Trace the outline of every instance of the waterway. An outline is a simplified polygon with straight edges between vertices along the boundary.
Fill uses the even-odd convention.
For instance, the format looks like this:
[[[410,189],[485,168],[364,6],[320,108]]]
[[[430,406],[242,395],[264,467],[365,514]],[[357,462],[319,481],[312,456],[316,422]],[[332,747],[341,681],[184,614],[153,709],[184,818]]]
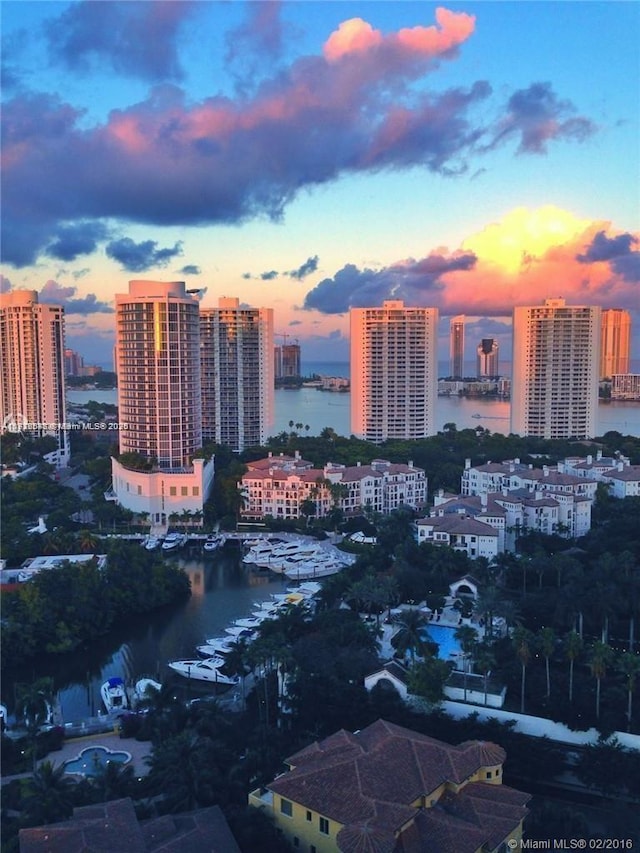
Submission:
[[[31,683],[40,677],[52,677],[64,721],[72,722],[104,712],[100,695],[100,687],[108,677],[119,676],[132,683],[144,674],[162,680],[171,679],[184,696],[188,690],[193,697],[216,689],[196,682],[188,683],[168,670],[167,663],[172,660],[197,657],[196,646],[202,644],[206,638],[224,635],[224,628],[236,619],[250,614],[253,603],[268,600],[273,593],[282,593],[293,584],[283,576],[252,570],[241,563],[241,548],[235,543],[228,543],[222,551],[205,555],[197,544],[179,556],[162,557],[174,560],[187,571],[192,587],[192,596],[186,602],[154,614],[142,616],[139,623],[130,623],[93,642],[90,648],[78,650],[71,655],[43,657],[19,672],[8,670],[2,674],[2,703],[7,706],[11,722],[15,705],[15,685],[22,682]]]

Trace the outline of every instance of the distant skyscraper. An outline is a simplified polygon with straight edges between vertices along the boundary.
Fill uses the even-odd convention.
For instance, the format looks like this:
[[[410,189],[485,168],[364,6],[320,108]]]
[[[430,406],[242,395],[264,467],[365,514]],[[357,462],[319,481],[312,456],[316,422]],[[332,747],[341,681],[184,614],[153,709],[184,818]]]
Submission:
[[[274,400],[274,373],[273,310],[269,308],[253,308],[241,307],[237,298],[220,298],[218,308],[201,310],[201,357],[203,432],[204,439],[226,445],[237,451],[265,443],[273,422]]]
[[[515,308],[513,318],[513,366],[511,408],[511,431],[518,434],[551,438],[588,438],[596,434],[600,345],[601,311],[599,307],[567,306],[564,299],[546,299],[543,306]]]
[[[147,471],[127,460],[112,460],[113,489],[119,503],[132,511],[149,514],[153,522],[165,524],[171,515],[186,512],[201,512],[213,475],[213,463],[205,465],[202,459],[192,461],[194,455],[202,446],[200,387],[200,348],[199,303],[186,292],[184,282],[166,282],[135,280],[129,282],[129,294],[116,294],[116,353],[120,428],[118,433],[120,454],[135,453],[148,463]]]
[[[352,308],[350,312],[351,338],[351,429],[353,433],[373,442],[381,442],[387,439],[419,439],[436,434],[435,406],[437,386],[436,356],[438,311],[434,308],[405,307],[403,301],[385,301],[382,307],[370,308]]]
[[[499,376],[499,346],[497,340],[492,338],[483,339],[477,348],[477,379],[493,378]]]
[[[615,374],[625,374],[629,372],[630,347],[631,335],[631,316],[628,311],[621,309],[607,309],[602,311],[602,336],[600,370],[600,378],[610,378]]]
[[[65,375],[74,377],[81,376],[84,364],[82,356],[77,352],[71,349],[65,349],[64,355],[65,365]]]
[[[301,376],[301,367],[300,346],[297,344],[285,344],[274,348],[275,365],[275,379],[288,378],[295,378]]]
[[[453,379],[462,379],[464,375],[464,355],[465,333],[465,315],[459,315],[452,318],[450,322],[450,374]]]
[[[2,432],[11,431],[27,424],[40,425],[27,430],[37,436],[50,435],[56,439],[58,446],[53,462],[59,467],[66,465],[69,457],[68,436],[63,427],[66,420],[66,408],[64,382],[64,310],[60,305],[39,304],[37,291],[26,290],[4,293],[0,299],[0,356],[1,372],[0,395],[0,425]]]

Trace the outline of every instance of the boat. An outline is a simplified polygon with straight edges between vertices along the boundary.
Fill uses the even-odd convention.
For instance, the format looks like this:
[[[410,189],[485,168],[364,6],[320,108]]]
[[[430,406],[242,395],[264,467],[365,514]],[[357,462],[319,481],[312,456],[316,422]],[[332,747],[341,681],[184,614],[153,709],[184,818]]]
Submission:
[[[102,684],[100,691],[103,703],[109,713],[125,710],[129,708],[129,702],[124,682],[121,677],[112,677]]]
[[[0,731],[4,732],[7,727],[8,723],[8,711],[5,705],[0,704]]]
[[[226,654],[232,651],[235,647],[237,641],[229,635],[210,638],[205,639],[204,644],[198,647],[198,649],[204,648],[205,646],[214,649],[213,654],[203,655],[206,657],[212,657],[221,654]]]
[[[208,536],[203,545],[204,551],[211,552],[216,550],[221,547],[224,543],[224,537],[216,534]]]
[[[284,571],[284,575],[291,580],[304,580],[333,575],[338,573],[345,568],[345,564],[337,561],[324,561],[319,563],[311,563],[295,568],[289,568]]]
[[[144,545],[145,549],[150,551],[155,549],[160,546],[162,541],[161,538],[153,536],[149,536],[146,541]]]
[[[184,534],[176,533],[171,533],[166,536],[162,545],[162,550],[168,551],[169,550],[173,550],[183,546],[187,541],[188,537]]]
[[[267,613],[262,614],[257,614],[235,620],[233,624],[241,628],[257,630],[263,622],[272,617]]]
[[[238,625],[232,625],[225,628],[225,632],[235,639],[239,639],[243,637],[246,639],[253,639],[254,629],[251,627],[242,627]]]
[[[190,679],[219,684],[237,684],[239,680],[238,676],[227,676],[219,670],[226,663],[223,657],[214,657],[203,660],[181,660],[172,662],[168,664],[169,668],[173,671],[182,676]]]
[[[141,677],[135,684],[135,694],[138,701],[143,700],[147,700],[153,697],[154,693],[159,693],[163,686],[157,681],[149,677]]]

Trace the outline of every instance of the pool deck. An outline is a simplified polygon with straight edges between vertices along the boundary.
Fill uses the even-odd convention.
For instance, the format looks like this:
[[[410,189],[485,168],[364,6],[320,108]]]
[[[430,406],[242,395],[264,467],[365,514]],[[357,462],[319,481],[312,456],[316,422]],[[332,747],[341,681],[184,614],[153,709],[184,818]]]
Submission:
[[[51,753],[38,764],[48,761],[57,766],[69,760],[76,758],[83,749],[98,746],[102,746],[112,751],[125,751],[131,754],[132,759],[126,766],[133,766],[137,776],[143,776],[148,774],[149,770],[148,766],[144,759],[151,754],[152,746],[149,741],[141,741],[131,738],[122,738],[117,734],[112,732],[68,740],[63,743],[62,749]]]

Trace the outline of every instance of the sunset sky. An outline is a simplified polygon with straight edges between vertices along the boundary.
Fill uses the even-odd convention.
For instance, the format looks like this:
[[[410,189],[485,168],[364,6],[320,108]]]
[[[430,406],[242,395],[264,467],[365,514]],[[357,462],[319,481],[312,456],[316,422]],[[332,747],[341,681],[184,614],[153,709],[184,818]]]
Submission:
[[[503,358],[510,358],[512,305],[538,303],[548,296],[564,296],[568,303],[632,309],[635,359],[640,359],[640,144],[639,107],[640,3],[624,2],[475,2],[438,5],[426,2],[100,2],[3,2],[2,289],[36,289],[43,300],[67,306],[67,345],[79,350],[87,362],[110,365],[114,331],[113,294],[126,291],[128,279],[186,280],[188,288],[203,288],[203,305],[214,305],[221,294],[275,310],[276,333],[300,339],[304,361],[348,359],[348,307],[380,304],[384,298],[403,298],[406,304],[439,307],[441,316],[441,359],[446,357],[449,316],[467,314],[468,360],[481,336],[498,337]]]

